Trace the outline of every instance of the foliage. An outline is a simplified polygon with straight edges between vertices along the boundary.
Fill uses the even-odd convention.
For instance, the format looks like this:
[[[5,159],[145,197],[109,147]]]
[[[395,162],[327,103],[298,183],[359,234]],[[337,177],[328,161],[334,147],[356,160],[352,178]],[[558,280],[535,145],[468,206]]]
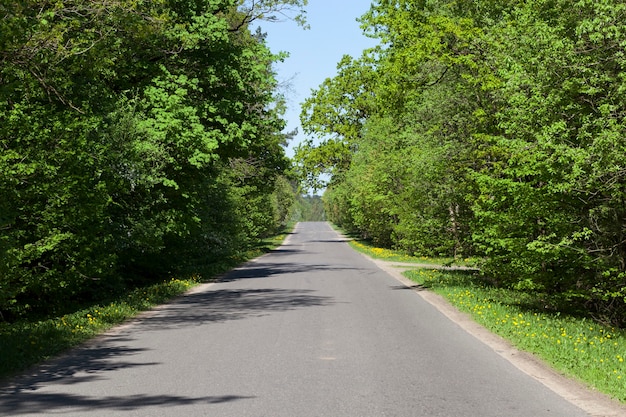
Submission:
[[[100,298],[77,309],[56,317],[42,318],[25,318],[11,323],[7,322],[0,323],[0,350],[3,354],[0,364],[0,379],[10,376],[48,358],[55,356],[68,349],[79,345],[90,338],[126,321],[141,312],[168,301],[195,286],[201,281],[206,281],[206,276],[192,275],[185,278],[172,278],[137,287],[116,295],[108,299]],[[239,251],[236,256],[221,259],[211,265],[209,273],[211,277],[224,273],[240,263],[256,257],[277,247],[284,241],[286,229],[282,229],[280,234],[274,235],[262,240],[246,251]]]
[[[612,327],[599,325],[588,318],[546,310],[545,304],[550,302],[550,296],[540,293],[497,288],[487,285],[466,272],[447,273],[440,271],[421,269],[415,269],[405,273],[411,280],[432,290],[441,295],[462,311],[471,315],[473,319],[495,333],[507,339],[519,348],[537,355],[560,371],[599,390],[622,402],[626,402],[624,394],[624,350],[626,346],[626,334],[618,329]]]
[[[568,2],[543,2],[540,7],[520,6],[511,17],[516,24],[506,21],[493,30],[500,36],[491,41],[494,66],[503,81],[497,93],[503,100],[496,116],[501,132],[488,141],[488,145],[498,157],[498,164],[490,169],[476,170],[475,176],[478,192],[474,208],[481,226],[474,234],[489,257],[486,266],[492,273],[508,280],[533,287],[567,294],[573,300],[584,300],[600,320],[622,325],[625,302],[624,256],[622,192],[624,178],[618,174],[623,152],[623,101],[620,97],[623,81],[620,76],[624,63],[622,51],[618,47],[626,38],[625,26],[619,22],[625,6],[614,2],[581,2],[574,5]],[[609,145],[611,156],[606,153]]]
[[[117,0],[94,2],[79,0],[51,2],[28,0],[0,5],[0,158],[0,250],[0,311],[6,320],[32,312],[55,313],[104,293],[114,293],[135,282],[145,282],[181,270],[196,269],[238,252],[284,224],[291,195],[280,189],[280,177],[289,166],[282,147],[285,142],[282,99],[277,93],[272,64],[284,56],[268,51],[262,32],[250,33],[249,24],[260,19],[303,18],[298,12],[307,0],[157,2]]]
[[[301,221],[309,221],[313,222],[326,220],[326,215],[324,209],[323,202],[320,196],[314,195],[297,195],[294,216],[294,220]]]
[[[327,185],[319,176],[326,173],[337,179],[349,167],[352,147],[356,139],[360,136],[363,125],[376,104],[372,92],[368,87],[374,82],[374,74],[371,66],[372,58],[366,55],[358,61],[347,55],[337,64],[338,76],[332,79],[326,79],[317,91],[303,103],[301,115],[302,123],[305,133],[317,135],[324,140],[321,145],[316,146],[311,140],[302,142],[295,150],[296,169],[305,182],[306,187],[318,191]],[[364,83],[364,78],[371,82]]]
[[[365,33],[380,40],[380,45],[357,59],[343,58],[337,76],[324,82],[305,103],[301,120],[307,132],[324,138],[317,147],[309,142],[295,155],[309,184],[318,173],[332,174],[324,198],[329,219],[380,244],[427,256],[482,257],[482,272],[497,285],[557,293],[593,312],[595,319],[621,326],[626,325],[626,252],[624,200],[624,77],[626,30],[623,20],[626,5],[613,0],[593,1],[546,0],[532,3],[452,0],[420,1],[378,0],[360,20]]]

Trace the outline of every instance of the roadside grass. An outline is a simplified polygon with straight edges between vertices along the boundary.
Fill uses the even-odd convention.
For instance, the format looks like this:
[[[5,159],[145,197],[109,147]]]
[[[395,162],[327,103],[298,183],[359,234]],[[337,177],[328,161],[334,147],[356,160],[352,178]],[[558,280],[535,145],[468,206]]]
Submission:
[[[621,402],[626,404],[626,330],[601,325],[589,317],[579,314],[570,314],[545,307],[559,304],[559,300],[552,300],[546,294],[493,287],[478,274],[470,271],[445,271],[436,269],[436,265],[449,265],[449,259],[439,259],[412,257],[390,250],[377,248],[354,240],[350,246],[367,255],[382,260],[433,264],[433,268],[417,267],[404,273],[407,277],[421,286],[442,296],[458,309],[468,314],[477,322],[494,333],[508,340],[517,348],[534,354],[560,372],[608,395]]]
[[[199,282],[196,276],[186,279],[173,279],[136,289],[105,304],[98,303],[62,316],[31,321],[27,319],[12,323],[0,323],[0,350],[2,354],[0,362],[0,378],[8,377],[33,365],[63,352],[135,316],[140,312],[154,307],[188,290]]]
[[[449,257],[432,257],[414,256],[398,251],[376,247],[366,240],[352,239],[349,243],[353,248],[373,258],[396,262],[408,263],[425,264],[443,266],[473,266],[473,259],[460,259]]]
[[[587,317],[569,315],[556,311],[541,311],[541,301],[546,301],[545,294],[531,293],[493,287],[481,281],[476,274],[459,271],[450,272],[421,269],[406,271],[405,275],[413,281],[444,297],[460,310],[469,314],[474,320],[493,332],[508,340],[519,349],[533,353],[551,365],[557,370],[594,388],[626,404],[626,331],[602,325]]]
[[[226,272],[239,264],[268,252],[280,245],[289,232],[285,229],[280,234],[266,238],[249,250],[241,253],[219,265],[213,265],[209,274],[195,275],[184,278],[169,278],[154,284],[134,289],[111,300],[95,302],[78,310],[61,316],[35,319],[25,319],[12,323],[0,322],[0,381],[27,369],[34,365],[79,345],[103,332],[132,318],[142,311],[151,309],[170,300],[202,282],[211,282],[218,275]]]
[[[387,249],[375,247],[365,240],[353,240],[348,243],[355,249],[373,258],[399,262],[419,263],[443,265],[452,260],[450,259],[435,259],[427,257],[416,257]]]

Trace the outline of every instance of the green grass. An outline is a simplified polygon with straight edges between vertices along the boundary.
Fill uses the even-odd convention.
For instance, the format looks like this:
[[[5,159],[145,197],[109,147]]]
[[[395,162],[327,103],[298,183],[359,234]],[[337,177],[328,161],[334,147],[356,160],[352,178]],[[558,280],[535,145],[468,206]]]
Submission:
[[[450,257],[423,257],[410,255],[401,252],[377,247],[365,240],[353,239],[349,243],[353,248],[373,258],[396,262],[409,263],[424,264],[444,266],[449,266],[453,265],[460,266],[471,266],[473,259],[457,259]]]
[[[589,318],[564,314],[558,311],[542,311],[541,300],[545,301],[545,294],[535,294],[493,287],[481,282],[477,277],[471,274],[458,272],[453,273],[420,269],[405,272],[406,276],[415,282],[441,295],[463,312],[469,313],[474,320],[493,332],[505,338],[518,348],[535,354],[561,372],[603,392],[622,402],[626,401],[626,331],[601,325]]]
[[[201,282],[210,281],[213,277],[205,278],[196,275],[185,278],[172,278],[147,286],[135,289],[105,302],[96,302],[79,310],[61,316],[35,319],[25,319],[12,323],[0,322],[0,379],[8,378],[34,365],[70,349],[105,331],[130,319],[139,313],[164,303],[183,293]],[[279,234],[260,241],[258,245],[220,265],[216,265],[211,271],[212,276],[229,270],[238,264],[272,250],[281,244],[288,232]]]
[[[416,257],[387,249],[376,247],[364,240],[352,240],[348,243],[355,249],[373,258],[399,262],[421,263],[436,264],[444,264],[450,261],[449,259],[435,259],[427,257]]]
[[[519,349],[535,354],[559,371],[626,404],[626,331],[601,325],[590,318],[580,314],[565,314],[565,307],[559,299],[552,299],[546,294],[493,287],[478,274],[466,271],[445,271],[417,267],[406,272],[406,276],[418,284],[442,296],[458,309],[469,314],[474,320],[493,332],[508,340]],[[351,242],[352,247],[369,256],[393,262],[402,261],[437,265],[448,264],[449,259],[437,259],[413,257],[358,242]],[[554,309],[555,304],[564,307],[561,311]]]
[[[199,281],[193,277],[188,279],[173,279],[137,289],[106,304],[96,304],[63,316],[33,321],[25,319],[15,323],[0,323],[0,351],[3,355],[0,364],[0,377],[9,376],[77,345],[116,325],[121,323],[141,312],[164,302],[196,285]]]

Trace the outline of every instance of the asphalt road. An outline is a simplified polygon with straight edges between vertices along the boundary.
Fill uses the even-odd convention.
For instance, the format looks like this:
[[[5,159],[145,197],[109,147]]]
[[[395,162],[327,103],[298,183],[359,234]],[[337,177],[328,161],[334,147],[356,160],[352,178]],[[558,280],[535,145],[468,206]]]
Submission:
[[[203,285],[197,290],[130,323],[0,389],[0,416],[104,416],[319,417],[324,416],[467,417],[580,417],[588,415],[524,373],[439,312],[412,289],[405,286],[352,249],[325,223],[301,223],[280,249],[234,271],[218,283]]]

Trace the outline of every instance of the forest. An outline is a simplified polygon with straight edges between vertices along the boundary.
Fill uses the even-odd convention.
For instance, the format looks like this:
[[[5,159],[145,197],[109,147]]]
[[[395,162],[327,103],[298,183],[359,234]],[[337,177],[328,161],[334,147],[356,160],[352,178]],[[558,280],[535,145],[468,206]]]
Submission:
[[[15,321],[27,315],[61,314],[75,303],[99,299],[176,274],[193,274],[238,255],[295,218],[329,220],[381,246],[423,256],[440,256],[472,261],[485,280],[496,286],[553,295],[588,312],[597,320],[624,328],[626,321],[626,3],[614,0],[376,0],[360,19],[364,33],[379,43],[358,57],[345,56],[337,65],[337,75],[324,81],[302,105],[301,123],[309,139],[298,146],[293,161],[286,157],[285,101],[273,66],[287,55],[270,50],[257,23],[290,18],[304,25],[306,0],[101,0],[17,0],[0,6],[0,321]],[[319,198],[300,196],[302,189],[324,190],[322,209]]]
[[[208,1],[144,0],[16,0],[0,4],[0,260],[0,321],[14,321],[26,316],[64,314],[76,304],[97,300],[167,277],[194,273],[230,258],[286,224],[298,193],[283,146],[291,135],[284,132],[284,101],[273,66],[286,56],[269,50],[258,24],[288,18],[303,23],[302,12],[307,0],[214,0]]]
[[[377,0],[360,20],[364,33],[378,41],[377,47],[364,51],[360,57],[345,56],[338,66],[337,75],[324,81],[303,104],[301,116],[304,129],[311,139],[298,146],[294,166],[309,187],[326,190],[323,196],[327,219],[380,245],[424,256],[444,256],[471,260],[480,268],[482,277],[493,285],[560,297],[563,302],[583,309],[600,322],[622,327],[626,325],[626,3],[614,0]]]

